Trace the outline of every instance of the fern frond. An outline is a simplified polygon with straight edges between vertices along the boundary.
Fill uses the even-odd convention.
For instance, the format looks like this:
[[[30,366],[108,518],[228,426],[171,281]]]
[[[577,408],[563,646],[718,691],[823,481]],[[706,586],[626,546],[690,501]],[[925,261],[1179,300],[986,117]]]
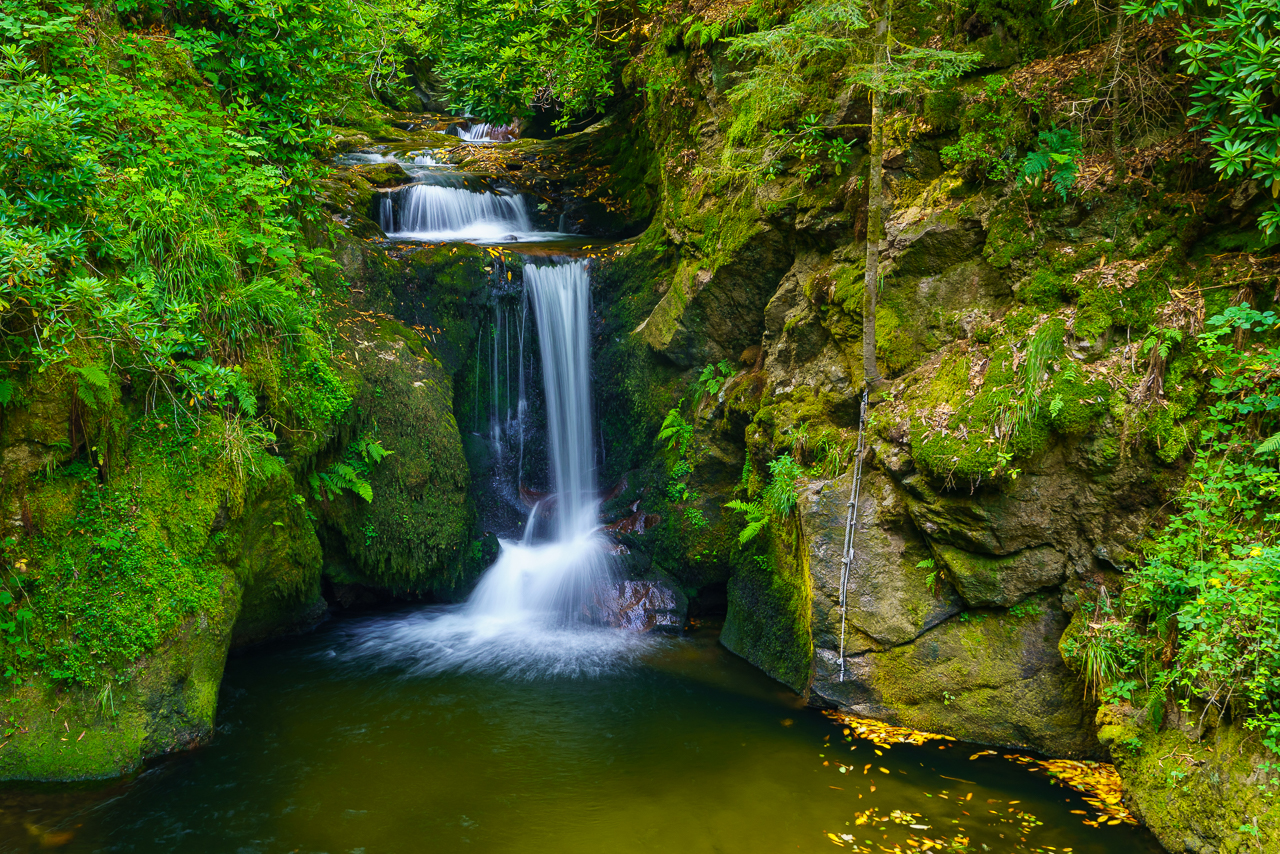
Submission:
[[[1280,433],[1277,433],[1262,441],[1255,449],[1253,455],[1258,456],[1275,453],[1280,451]]]

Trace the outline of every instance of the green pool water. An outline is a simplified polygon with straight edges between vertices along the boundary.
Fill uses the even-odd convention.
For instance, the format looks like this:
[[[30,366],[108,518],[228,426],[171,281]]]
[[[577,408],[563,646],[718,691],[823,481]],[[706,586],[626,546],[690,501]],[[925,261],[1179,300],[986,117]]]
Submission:
[[[207,747],[159,762],[131,781],[87,789],[10,790],[0,795],[0,851],[211,852],[218,854],[408,854],[415,852],[517,852],[564,854],[651,852],[813,852],[838,850],[827,834],[852,834],[856,845],[890,851],[910,838],[968,838],[971,851],[1159,852],[1159,847],[1141,827],[1085,827],[1081,797],[999,756],[970,760],[974,750],[957,744],[898,745],[878,756],[868,742],[844,743],[840,728],[778,684],[718,646],[714,627],[680,638],[633,643],[568,675],[515,676],[505,672],[422,672],[410,654],[376,656],[363,647],[394,642],[383,630],[404,614],[331,621],[314,633],[237,656],[227,667],[216,738]],[[874,807],[884,817],[897,809],[899,821],[858,825],[856,815]],[[839,774],[837,763],[857,766],[854,773]]]

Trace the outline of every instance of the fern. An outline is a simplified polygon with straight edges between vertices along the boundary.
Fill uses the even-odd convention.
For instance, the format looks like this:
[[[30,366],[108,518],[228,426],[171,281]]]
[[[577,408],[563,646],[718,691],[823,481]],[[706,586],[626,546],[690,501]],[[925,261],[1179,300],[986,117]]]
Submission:
[[[745,544],[754,538],[769,525],[771,517],[769,511],[759,502],[748,502],[736,499],[723,505],[728,509],[744,513],[746,518],[746,525],[739,535],[738,540],[740,544]]]
[[[1073,186],[1078,173],[1078,162],[1082,152],[1079,136],[1074,130],[1067,128],[1057,128],[1039,133],[1039,146],[1033,151],[1029,152],[1023,160],[1020,181],[1027,183],[1039,183],[1042,187],[1047,180],[1065,202],[1068,198],[1068,192]]]
[[[666,443],[667,450],[677,452],[683,456],[687,451],[692,438],[693,430],[692,425],[688,424],[680,413],[681,403],[667,413],[657,437],[658,441]]]
[[[331,500],[339,496],[344,490],[348,490],[371,504],[373,500],[373,490],[369,479],[374,466],[393,452],[383,447],[380,442],[369,433],[363,433],[349,445],[343,460],[335,463],[326,472],[314,473],[308,478],[315,500]]]
[[[77,395],[84,404],[92,409],[98,409],[103,405],[109,404],[111,400],[110,381],[104,370],[97,365],[92,364],[82,367],[73,365],[69,367],[69,372],[79,378],[76,388]]]
[[[796,482],[800,476],[804,474],[804,470],[789,453],[770,461],[769,466],[771,477],[770,483],[765,487],[762,496],[764,505],[776,516],[785,517],[791,514],[798,500]]]
[[[1261,442],[1254,450],[1254,455],[1257,456],[1272,454],[1280,451],[1280,433],[1276,433]]]

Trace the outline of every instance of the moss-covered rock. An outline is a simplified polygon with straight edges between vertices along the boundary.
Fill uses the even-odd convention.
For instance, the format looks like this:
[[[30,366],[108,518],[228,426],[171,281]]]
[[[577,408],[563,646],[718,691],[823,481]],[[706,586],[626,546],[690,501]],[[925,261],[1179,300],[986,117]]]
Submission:
[[[798,691],[807,693],[812,676],[813,645],[811,629],[811,595],[806,556],[798,539],[798,525],[771,524],[767,552],[741,567],[728,584],[728,610],[720,640],[725,647],[749,661],[776,679]]]
[[[435,359],[415,356],[403,338],[396,336],[394,324],[383,323],[352,323],[347,366],[358,374],[362,385],[356,403],[357,420],[350,429],[379,442],[389,454],[374,466],[370,480],[372,502],[350,492],[323,500],[320,516],[338,534],[330,548],[342,555],[344,579],[399,592],[454,594],[465,581],[458,573],[473,517],[469,502],[470,473],[452,407],[452,381]]]
[[[1040,596],[1008,611],[970,611],[937,625],[910,644],[848,657],[844,681],[839,680],[839,662],[830,651],[819,651],[816,676],[826,684],[824,695],[862,715],[980,743],[1029,748],[1053,755],[1094,757],[1101,752],[1090,724],[1092,711],[1084,701],[1083,685],[1057,654],[1057,642],[1069,621],[1056,596]]]
[[[1280,849],[1280,809],[1274,798],[1274,758],[1242,725],[1224,721],[1202,733],[1198,713],[1184,714],[1175,708],[1157,710],[1156,721],[1128,707],[1104,707],[1098,714],[1099,736],[1107,746],[1123,781],[1126,804],[1169,850],[1197,854],[1239,854]]]
[[[934,626],[960,612],[963,604],[945,577],[925,566],[931,555],[929,545],[912,525],[900,487],[882,473],[871,469],[865,475],[859,490],[858,525],[854,556],[845,588],[844,647],[847,656],[909,643]],[[846,526],[848,522],[853,483],[852,473],[833,480],[803,484],[798,509],[801,517],[813,593],[813,637],[817,649],[838,652],[841,642],[842,617],[840,608]],[[814,690],[825,697],[830,687],[821,677],[815,683]]]

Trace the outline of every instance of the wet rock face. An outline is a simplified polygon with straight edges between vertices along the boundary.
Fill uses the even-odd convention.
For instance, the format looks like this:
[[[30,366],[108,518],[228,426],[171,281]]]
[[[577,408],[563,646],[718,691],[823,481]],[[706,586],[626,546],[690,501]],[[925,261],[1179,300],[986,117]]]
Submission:
[[[1108,571],[1157,513],[1160,490],[1151,485],[1151,468],[1138,459],[1098,466],[1089,442],[1059,444],[1029,466],[1027,473],[999,491],[942,491],[913,470],[908,449],[897,455],[877,445],[877,459],[894,463],[883,470],[868,466],[861,487],[857,538],[847,582],[844,620],[844,679],[840,678],[841,624],[840,589],[852,477],[811,483],[801,490],[799,505],[813,591],[814,693],[858,713],[985,743],[1028,747],[1055,755],[1099,755],[1080,680],[1061,659],[1056,648],[1069,619],[1062,595]]]
[[[654,580],[624,580],[615,583],[613,600],[605,607],[604,624],[630,631],[645,632],[653,630],[678,633],[683,629],[687,607],[687,598],[671,584]]]
[[[805,531],[813,593],[814,674],[811,689],[816,695],[862,715],[984,743],[1028,747],[1059,755],[1095,755],[1099,749],[1089,732],[1082,686],[1057,653],[1057,643],[1069,620],[1056,596],[1016,597],[1016,608],[966,611],[977,603],[996,604],[997,592],[1042,588],[1061,580],[1062,568],[1052,547],[1035,548],[1010,559],[1028,564],[1026,573],[1002,573],[1013,564],[997,566],[990,577],[963,576],[920,564],[946,548],[933,544],[912,523],[906,491],[884,473],[874,470],[865,471],[858,503],[858,533],[846,588],[843,678],[840,663],[841,635],[840,593],[845,532],[853,477],[814,483],[802,490],[799,507]],[[1056,575],[1043,584],[1040,567],[1054,565]]]
[[[888,477],[876,471],[865,471],[858,503],[858,538],[846,590],[845,652],[850,655],[912,642],[928,629],[961,611],[964,604],[947,581],[938,581],[936,595],[928,582],[929,569],[917,565],[931,556],[928,545],[912,525],[899,487]],[[819,481],[800,491],[799,509],[805,534],[813,589],[814,644],[817,648],[840,649],[840,593],[845,536],[853,479],[851,474],[833,481]]]

